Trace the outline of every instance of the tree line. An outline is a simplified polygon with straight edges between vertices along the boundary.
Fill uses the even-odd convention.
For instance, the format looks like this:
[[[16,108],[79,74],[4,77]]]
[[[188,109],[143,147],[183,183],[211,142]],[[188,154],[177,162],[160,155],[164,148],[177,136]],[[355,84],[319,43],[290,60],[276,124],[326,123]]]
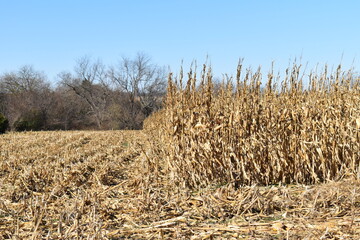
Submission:
[[[55,87],[52,87],[45,74],[28,65],[21,67],[15,71],[0,74],[0,112],[7,120],[9,129],[17,131],[34,130],[64,130],[87,129],[141,129],[143,120],[153,112],[161,108],[162,99],[166,91],[166,78],[167,74],[164,68],[154,64],[149,56],[143,53],[139,53],[133,58],[123,57],[116,66],[106,66],[99,60],[94,60],[89,57],[82,57],[76,62],[73,71],[65,71],[58,74],[58,80]]]

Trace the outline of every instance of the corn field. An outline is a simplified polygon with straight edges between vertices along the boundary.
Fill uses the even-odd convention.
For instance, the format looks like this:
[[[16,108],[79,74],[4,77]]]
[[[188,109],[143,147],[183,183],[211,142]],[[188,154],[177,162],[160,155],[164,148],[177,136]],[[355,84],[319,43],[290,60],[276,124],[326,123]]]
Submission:
[[[351,71],[342,71],[340,67],[332,73],[325,67],[323,72],[319,74],[314,72],[305,77],[301,72],[301,67],[296,65],[288,69],[282,78],[271,71],[267,76],[267,83],[262,86],[263,76],[261,71],[244,70],[240,62],[235,78],[225,78],[221,83],[214,81],[210,68],[204,66],[199,75],[195,68],[186,75],[181,71],[178,77],[169,74],[168,90],[163,109],[149,117],[145,122],[143,131],[99,131],[9,132],[0,136],[0,239],[219,239],[357,239],[360,234],[360,103],[360,82]]]
[[[168,83],[168,92],[165,109],[162,113],[162,133],[161,140],[167,167],[173,181],[183,187],[203,187],[213,183],[218,184],[232,183],[236,187],[255,184],[265,185],[283,183],[296,183],[311,184],[332,180],[337,180],[350,175],[358,177],[360,173],[360,80],[350,71],[344,73],[339,66],[335,72],[329,73],[326,66],[321,74],[310,73],[306,80],[301,73],[301,66],[295,64],[286,70],[286,74],[282,79],[271,72],[267,75],[266,87],[261,87],[262,74],[260,68],[255,73],[248,69],[244,73],[241,62],[238,66],[236,79],[227,78],[215,88],[210,68],[204,67],[199,78],[191,69],[186,80],[182,73],[176,78],[170,75]]]

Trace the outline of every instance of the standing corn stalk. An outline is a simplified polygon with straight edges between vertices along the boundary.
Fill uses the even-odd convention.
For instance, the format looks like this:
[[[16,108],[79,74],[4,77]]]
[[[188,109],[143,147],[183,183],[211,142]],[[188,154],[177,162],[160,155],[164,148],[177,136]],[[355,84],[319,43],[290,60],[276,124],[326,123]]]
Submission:
[[[261,90],[262,75],[260,67],[255,73],[248,69],[242,78],[242,61],[238,67],[236,87],[231,80],[224,81],[216,95],[213,87],[211,69],[204,66],[199,82],[195,71],[190,70],[185,86],[182,71],[178,79],[169,74],[167,98],[162,123],[165,135],[161,137],[163,152],[171,178],[179,185],[192,187],[205,186],[212,183],[217,184],[232,183],[236,186],[248,184],[312,183],[341,178],[347,175],[359,175],[360,148],[359,133],[360,101],[359,80],[354,80],[349,72],[342,72],[340,66],[334,74],[328,74],[327,69],[320,75],[310,74],[308,87],[304,88],[303,79],[300,73],[300,66],[296,65],[287,70],[282,82],[278,88],[279,78],[269,72],[267,87]]]

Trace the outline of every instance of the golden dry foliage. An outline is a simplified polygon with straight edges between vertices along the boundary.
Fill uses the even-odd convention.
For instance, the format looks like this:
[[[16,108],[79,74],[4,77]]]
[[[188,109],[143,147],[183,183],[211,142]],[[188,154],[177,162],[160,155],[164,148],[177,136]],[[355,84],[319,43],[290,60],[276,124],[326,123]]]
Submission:
[[[153,113],[147,118],[144,121],[143,128],[147,131],[155,132],[158,133],[162,133],[159,130],[162,125],[164,125],[165,121],[164,116],[164,109],[162,109],[158,111]]]
[[[340,67],[333,73],[328,73],[327,67],[321,74],[311,73],[305,85],[298,64],[288,69],[282,81],[278,77],[269,72],[266,87],[261,88],[262,74],[260,70],[253,72],[248,69],[242,77],[242,66],[240,62],[235,85],[229,78],[218,88],[214,88],[211,71],[204,66],[200,79],[197,79],[196,72],[190,72],[184,84],[182,72],[176,80],[170,74],[163,125],[158,127],[164,133],[160,137],[170,176],[179,186],[196,187],[203,187],[213,183],[217,184],[232,183],[237,187],[242,185],[288,183],[304,183],[309,184],[342,178],[348,175],[360,176],[360,141],[359,137],[360,101],[360,80],[353,78],[351,71],[343,72]]]

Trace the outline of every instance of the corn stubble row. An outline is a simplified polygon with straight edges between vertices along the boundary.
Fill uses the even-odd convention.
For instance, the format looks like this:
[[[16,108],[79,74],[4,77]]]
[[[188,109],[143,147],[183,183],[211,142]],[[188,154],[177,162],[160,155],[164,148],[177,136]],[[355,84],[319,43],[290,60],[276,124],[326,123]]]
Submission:
[[[329,236],[336,238],[354,238],[360,234],[360,217],[358,208],[360,200],[360,180],[343,181],[309,186],[294,185],[286,186],[247,186],[235,189],[230,185],[196,191],[185,189],[180,191],[162,174],[163,168],[156,168],[156,158],[160,163],[161,155],[152,155],[153,150],[160,147],[141,131],[72,131],[67,132],[46,132],[8,133],[0,136],[0,239],[226,239],[250,238],[255,239],[272,239],[274,234],[284,239],[288,236],[305,239],[319,239]]]
[[[152,117],[145,124],[146,129],[156,128],[161,130],[158,137],[166,163],[166,168],[171,180],[182,187],[202,187],[211,184],[220,184],[232,183],[235,187],[254,184],[301,183],[310,184],[330,180],[336,180],[350,175],[358,177],[360,173],[360,82],[351,71],[344,72],[339,65],[336,71],[329,73],[327,67],[320,73],[313,72],[306,76],[301,74],[300,66],[295,64],[286,70],[286,74],[282,79],[271,72],[268,74],[266,86],[261,87],[262,75],[260,69],[254,73],[249,69],[242,71],[242,64],[239,63],[235,82],[229,77],[221,83],[214,83],[210,68],[204,67],[199,78],[194,71],[190,71],[185,82],[182,71],[177,79],[170,75],[165,109]],[[150,126],[154,119],[161,123],[159,127]]]
[[[132,131],[123,132],[119,131],[78,131],[70,132],[44,132],[8,133],[0,136],[0,239],[106,239],[108,232],[117,227],[125,221],[126,213],[141,208],[141,202],[137,199],[142,197],[137,188],[133,187],[137,180],[136,176],[139,176],[137,168],[133,167],[133,163],[139,154],[134,148],[138,147],[137,143],[142,141],[143,134]]]

